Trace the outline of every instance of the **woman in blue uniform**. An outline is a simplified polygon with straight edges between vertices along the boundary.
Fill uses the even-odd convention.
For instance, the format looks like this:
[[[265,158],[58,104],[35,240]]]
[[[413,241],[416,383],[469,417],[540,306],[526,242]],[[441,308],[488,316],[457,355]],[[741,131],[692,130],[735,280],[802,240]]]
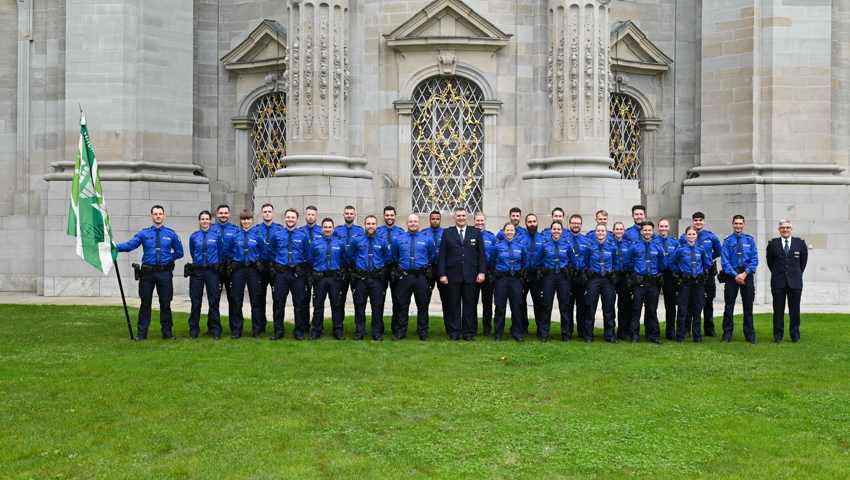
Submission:
[[[525,244],[520,240],[516,238],[516,227],[511,223],[507,223],[503,228],[504,238],[497,241],[493,254],[494,258],[492,262],[495,266],[494,301],[495,305],[494,324],[494,338],[498,341],[502,340],[505,327],[506,304],[510,303],[511,314],[512,318],[510,331],[513,338],[517,341],[522,341],[523,337],[521,325],[522,321],[520,310],[522,303],[523,286],[521,277],[528,262]]]
[[[200,332],[200,316],[204,289],[206,289],[208,308],[207,330],[217,341],[220,337],[221,333],[219,306],[221,292],[219,266],[221,259],[218,234],[211,230],[211,212],[204,210],[198,215],[199,229],[190,236],[189,241],[190,254],[194,263],[189,281],[189,290],[191,301],[191,311],[188,322],[191,338],[197,338]]]
[[[263,325],[259,323],[264,317],[261,312],[266,306],[260,304],[258,299],[260,284],[258,265],[263,247],[263,242],[258,230],[251,228],[253,221],[253,213],[247,210],[243,210],[240,215],[240,231],[234,236],[230,246],[230,262],[231,294],[234,305],[233,313],[236,318],[231,322],[232,328],[231,337],[237,339],[241,337],[243,328],[243,317],[242,308],[246,285],[248,291],[252,321],[252,334],[255,338],[260,336]]]
[[[616,292],[613,280],[614,274],[614,253],[616,248],[614,242],[609,240],[605,224],[598,224],[595,229],[595,239],[591,241],[588,249],[585,254],[585,263],[588,274],[588,281],[585,293],[585,301],[586,307],[585,318],[584,339],[587,343],[593,340],[595,313],[600,297],[602,302],[604,335],[605,341],[611,343],[617,343],[614,324]]]
[[[553,305],[556,294],[558,298],[562,335],[562,340],[569,341],[568,327],[572,326],[569,316],[569,307],[571,295],[570,268],[575,267],[576,263],[570,240],[563,237],[563,224],[559,221],[553,221],[549,229],[549,233],[540,251],[542,259],[539,263],[543,268],[542,291],[542,319],[538,321],[538,336],[543,342],[548,341],[551,323]]]
[[[692,322],[691,327],[694,342],[702,342],[701,326],[699,321],[704,302],[704,286],[705,272],[712,266],[712,258],[697,241],[698,234],[694,226],[688,226],[684,234],[686,242],[678,247],[669,261],[669,267],[676,277],[678,286],[677,303],[677,321],[676,342],[683,342],[686,336],[688,319],[698,319]]]

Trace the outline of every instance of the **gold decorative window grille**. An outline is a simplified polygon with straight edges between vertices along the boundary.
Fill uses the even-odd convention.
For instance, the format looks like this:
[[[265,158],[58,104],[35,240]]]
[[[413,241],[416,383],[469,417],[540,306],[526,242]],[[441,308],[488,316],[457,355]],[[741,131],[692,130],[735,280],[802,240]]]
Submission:
[[[280,92],[274,92],[266,95],[257,100],[252,112],[253,127],[251,132],[253,157],[252,162],[252,183],[256,183],[257,179],[273,177],[276,170],[285,167],[283,158],[286,154],[286,112],[285,95]]]
[[[640,127],[641,113],[640,106],[634,98],[620,93],[612,93],[610,99],[610,135],[609,148],[610,154],[614,161],[611,168],[619,172],[624,179],[639,179],[641,160],[641,131]]]
[[[411,143],[412,153],[412,208],[414,212],[425,213],[435,210],[449,212],[458,207],[464,207],[471,212],[481,211],[483,198],[484,117],[481,102],[483,98],[482,90],[471,81],[458,77],[431,77],[416,87],[413,96]]]

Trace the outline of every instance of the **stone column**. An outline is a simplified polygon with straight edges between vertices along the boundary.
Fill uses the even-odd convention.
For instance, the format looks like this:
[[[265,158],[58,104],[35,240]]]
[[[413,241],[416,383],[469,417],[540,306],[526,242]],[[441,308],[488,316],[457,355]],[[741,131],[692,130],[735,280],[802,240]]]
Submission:
[[[609,44],[608,5],[610,0],[548,0],[548,48],[546,82],[550,118],[547,157],[528,160],[529,170],[522,177],[531,184],[533,210],[547,213],[553,206],[561,206],[568,211],[592,215],[598,208],[606,208],[614,217],[627,216],[632,204],[639,203],[640,195],[636,181],[621,179],[619,173],[609,168],[612,164],[608,149],[610,121],[609,110]]]
[[[841,33],[830,2],[803,5],[749,0],[738,0],[729,4],[703,3],[702,24],[701,152],[699,165],[691,169],[682,195],[682,225],[690,223],[690,214],[698,209],[706,213],[707,226],[723,238],[731,232],[731,216],[742,213],[747,219],[747,231],[755,236],[762,257],[768,239],[777,236],[777,222],[784,217],[794,222],[794,234],[808,240],[810,252],[803,303],[834,303],[850,294],[846,280],[850,265],[850,224],[850,180],[846,173],[846,155],[842,158],[833,152],[832,111],[841,104],[835,101],[836,93],[849,87],[833,80],[833,69],[839,68],[832,46],[831,32]],[[769,275],[763,261],[757,277],[757,301],[769,303]]]
[[[259,180],[255,192],[255,202],[270,201],[276,205],[300,207],[316,203],[322,212],[341,213],[343,205],[352,204],[361,209],[372,208],[372,173],[365,169],[367,160],[350,156],[349,145],[349,107],[351,87],[350,47],[349,42],[351,16],[348,0],[317,1],[313,0],[288,0],[289,21],[288,38],[289,47],[287,93],[287,155],[284,159],[286,167],[278,170],[273,178]],[[259,197],[256,192],[262,192],[266,198]]]

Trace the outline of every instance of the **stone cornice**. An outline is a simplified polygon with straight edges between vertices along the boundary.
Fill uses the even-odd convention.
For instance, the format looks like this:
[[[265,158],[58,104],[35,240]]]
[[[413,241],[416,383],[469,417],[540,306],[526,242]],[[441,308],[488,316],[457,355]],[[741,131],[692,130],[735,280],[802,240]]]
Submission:
[[[98,170],[102,181],[138,181],[178,183],[205,184],[209,183],[209,179],[203,175],[203,167],[195,164],[174,164],[154,162],[113,161],[115,162],[98,162]],[[44,181],[69,181],[73,179],[75,162],[71,161],[52,162],[50,166],[54,171],[44,176]]]
[[[688,173],[696,177],[684,180],[684,186],[734,185],[745,184],[786,184],[809,185],[850,185],[850,177],[842,175],[844,168],[834,164],[752,164],[709,166],[700,166],[690,169]]]

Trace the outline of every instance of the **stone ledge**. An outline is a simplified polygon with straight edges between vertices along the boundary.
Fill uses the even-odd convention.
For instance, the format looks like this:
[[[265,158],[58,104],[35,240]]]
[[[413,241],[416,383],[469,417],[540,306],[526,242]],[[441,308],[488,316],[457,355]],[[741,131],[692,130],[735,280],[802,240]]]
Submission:
[[[700,186],[756,184],[823,185],[850,185],[850,177],[842,176],[845,168],[832,164],[753,164],[710,166],[700,166],[690,169],[688,173],[698,177],[686,179],[683,183],[684,186]]]
[[[106,181],[131,181],[136,182],[141,181],[173,183],[209,184],[209,179],[203,175],[203,167],[195,164],[175,164],[156,162],[145,162],[115,161],[98,163],[98,168],[101,180]],[[50,166],[55,172],[44,175],[44,180],[48,182],[57,181],[69,181],[73,179],[73,171],[76,163],[72,161],[51,162]]]

